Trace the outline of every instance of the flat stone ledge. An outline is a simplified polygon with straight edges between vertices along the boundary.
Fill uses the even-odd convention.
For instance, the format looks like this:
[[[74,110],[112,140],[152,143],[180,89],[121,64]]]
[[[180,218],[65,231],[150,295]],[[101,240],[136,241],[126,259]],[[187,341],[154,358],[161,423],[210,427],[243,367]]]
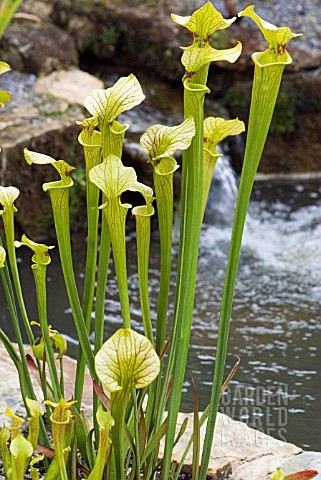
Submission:
[[[280,466],[286,461],[291,461],[291,459],[302,452],[300,448],[292,444],[275,439],[261,432],[249,427],[244,423],[234,420],[223,414],[219,413],[217,418],[215,431],[214,442],[211,454],[208,473],[207,480],[222,480],[226,479],[235,480],[265,480],[269,479],[269,474]],[[186,445],[193,432],[193,414],[187,414],[179,413],[178,430],[185,418],[188,417],[188,423],[187,428],[182,438],[179,442],[174,451],[173,460],[179,462],[183,454]],[[192,464],[192,448],[185,460],[184,471],[190,472]],[[201,445],[203,444],[205,433],[205,424],[201,430]]]
[[[305,469],[315,469],[321,472],[321,453],[315,452],[304,452],[297,446],[273,438],[259,431],[252,429],[245,424],[234,420],[223,414],[219,413],[217,419],[214,442],[211,454],[207,480],[268,480],[271,472],[280,467],[287,473],[291,473]],[[19,387],[18,375],[13,363],[2,344],[0,344],[0,411],[0,425],[9,424],[9,419],[3,414],[8,406],[18,414],[24,416],[25,412]],[[179,462],[193,430],[193,413],[187,414],[179,413],[177,431],[184,420],[188,416],[188,424],[185,432],[174,451],[173,460]],[[72,398],[77,362],[69,357],[64,357],[65,389],[66,398]],[[90,418],[92,415],[92,383],[87,371],[85,379],[85,385],[83,399],[83,406],[87,411]],[[184,471],[190,472],[192,463],[192,450],[186,456]],[[41,401],[43,396],[35,378],[34,384],[37,397]],[[204,440],[205,432],[205,424],[201,431],[201,445]],[[25,352],[30,354],[31,348],[26,345]],[[321,480],[321,473],[315,479]]]

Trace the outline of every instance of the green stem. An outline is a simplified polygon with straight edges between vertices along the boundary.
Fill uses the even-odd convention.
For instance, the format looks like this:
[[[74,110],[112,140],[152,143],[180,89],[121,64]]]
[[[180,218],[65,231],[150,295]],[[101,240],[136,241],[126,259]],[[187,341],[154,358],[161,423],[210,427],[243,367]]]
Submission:
[[[50,188],[49,190],[52,206],[58,244],[62,267],[65,282],[68,296],[71,307],[80,344],[85,356],[88,367],[92,378],[97,380],[94,364],[94,358],[80,304],[73,268],[71,248],[69,222],[69,194],[68,187],[63,188]],[[75,392],[75,398],[78,403],[78,407],[80,407],[83,387],[83,379],[76,379]]]
[[[157,210],[160,236],[160,250],[161,254],[160,277],[160,283],[157,312],[156,333],[156,352],[160,355],[163,349],[166,337],[166,324],[168,308],[168,299],[169,295],[171,271],[172,253],[172,237],[173,215],[173,174],[176,169],[176,162],[171,158],[161,160],[159,167],[164,166],[163,171],[159,171],[159,168],[154,167],[154,182],[157,206]]]
[[[183,159],[182,182],[182,189],[183,209],[182,213],[178,278],[174,316],[172,341],[167,368],[167,373],[173,370],[172,385],[168,408],[168,428],[166,437],[162,478],[167,480],[170,468],[173,446],[175,438],[175,431],[183,384],[192,322],[198,255],[198,249],[201,225],[203,164],[203,106],[205,94],[210,90],[203,84],[188,84],[184,82],[184,95],[185,117],[193,115],[195,123],[196,134],[192,141],[190,148],[184,152]]]
[[[128,390],[124,389],[111,394],[111,414],[115,422],[112,432],[113,449],[113,453],[115,464],[116,478],[110,480],[125,480],[124,471],[124,439],[123,428],[125,419],[125,415],[129,394]]]
[[[107,219],[112,247],[116,275],[117,279],[119,296],[121,305],[122,316],[124,328],[131,328],[130,313],[130,308],[128,290],[127,267],[126,260],[125,224],[127,212],[127,208],[123,206],[119,205],[119,199],[117,198],[108,201],[107,205],[102,212],[107,216]]]
[[[124,328],[130,328],[130,309],[128,291],[128,286],[126,260],[125,229],[126,214],[124,208],[119,206],[119,199],[117,199],[117,204],[110,207],[110,201],[104,211],[107,217],[110,239],[112,246],[115,269],[117,280]],[[128,125],[122,125],[116,120],[102,129],[102,155],[103,161],[110,153],[121,159],[122,153],[123,141]]]
[[[142,316],[145,336],[154,344],[152,325],[151,320],[149,299],[148,284],[148,265],[150,241],[150,216],[154,211],[152,208],[152,213],[147,213],[147,207],[136,207],[143,213],[141,214],[137,213],[135,216],[136,220],[136,236],[137,246],[138,268],[138,273]]]
[[[102,214],[102,223],[100,241],[100,248],[98,266],[95,310],[94,349],[95,356],[103,344],[104,334],[105,306],[106,289],[108,273],[108,268],[110,256],[110,235],[106,216]],[[97,420],[97,412],[100,402],[97,395],[93,395],[93,415],[95,430],[95,435],[99,437],[99,428]]]
[[[219,329],[211,399],[211,405],[204,443],[199,480],[205,480],[210,456],[220,396],[220,391],[223,381],[229,330],[235,285],[242,240],[243,233],[247,210],[256,173],[261,157],[271,121],[279,88],[284,65],[271,64],[261,68],[256,64],[255,69],[246,148],[244,157],[244,161],[236,205],[230,248],[221,307]]]
[[[102,224],[100,242],[100,247],[98,267],[96,297],[95,320],[94,352],[96,354],[102,345],[104,336],[104,324],[105,302],[106,288],[108,273],[108,268],[110,256],[110,235],[107,220],[105,214],[102,217]]]
[[[135,476],[136,480],[140,480],[141,478],[141,470],[140,451],[140,447],[139,426],[140,419],[139,416],[139,408],[137,404],[137,398],[135,389],[133,389],[132,392],[132,396],[134,407],[134,423],[135,445],[135,450],[136,466],[135,464],[136,470],[136,474]]]
[[[34,264],[32,268],[34,276],[36,288],[38,310],[39,320],[45,345],[46,359],[49,369],[55,400],[58,402],[61,396],[61,391],[52,347],[49,334],[49,330],[47,318],[46,283],[46,273],[47,267],[40,264]]]
[[[108,268],[110,257],[110,251],[111,241],[108,223],[106,216],[102,214],[102,222],[97,280],[96,296],[95,319],[95,330],[94,349],[95,355],[102,346],[104,336],[105,304],[107,279],[108,275]],[[128,126],[122,125],[115,120],[112,124],[103,129],[101,136],[102,144],[102,148],[101,155],[104,160],[109,154],[114,154],[120,158],[122,154],[123,139]],[[99,436],[99,430],[96,415],[99,404],[99,398],[94,393],[93,398],[93,415],[95,430],[95,434]]]
[[[34,341],[34,337],[30,325],[23,297],[19,274],[17,264],[16,253],[14,243],[14,215],[12,211],[8,210],[4,210],[2,215],[4,226],[6,238],[7,249],[9,260],[10,267],[14,284],[16,294],[23,321],[27,334],[30,345],[33,345]]]
[[[84,129],[79,136],[78,140],[83,145],[86,165],[86,184],[87,214],[88,230],[84,290],[82,304],[82,311],[88,335],[90,334],[91,317],[95,286],[95,281],[97,257],[98,229],[99,209],[98,211],[99,190],[89,179],[89,173],[90,169],[99,164],[101,157],[101,135],[98,131],[89,132]],[[85,369],[85,363],[86,361],[81,345],[78,350],[77,369],[76,374],[77,382],[75,386],[75,397],[76,395],[76,385],[80,387],[84,383]],[[81,393],[77,391],[77,396]]]
[[[18,346],[23,375],[19,375],[22,392],[26,392],[30,399],[37,400],[32,383],[28,366],[26,360],[23,343],[16,307],[14,300],[14,296],[7,263],[4,267],[1,271],[1,277],[10,314],[14,331]],[[50,446],[50,442],[42,417],[40,420],[40,440],[45,446]],[[23,395],[23,399],[27,412],[28,408],[25,402],[25,398]],[[22,386],[26,383],[25,387]],[[0,243],[2,245],[1,240]]]

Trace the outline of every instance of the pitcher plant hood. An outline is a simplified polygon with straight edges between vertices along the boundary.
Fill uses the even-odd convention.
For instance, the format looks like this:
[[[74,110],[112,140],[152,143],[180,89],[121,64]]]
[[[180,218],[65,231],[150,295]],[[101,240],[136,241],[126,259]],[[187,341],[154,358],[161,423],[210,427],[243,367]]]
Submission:
[[[239,17],[249,17],[257,24],[268,44],[268,49],[263,52],[255,52],[252,56],[254,63],[261,67],[267,66],[274,63],[286,65],[292,63],[292,59],[286,49],[287,44],[291,39],[303,35],[293,33],[289,27],[283,27],[279,28],[272,24],[264,20],[258,15],[255,13],[253,4],[239,13]]]
[[[108,391],[112,392],[116,392],[120,390],[127,390],[129,385],[132,388],[140,389],[146,387],[157,377],[160,367],[160,362],[152,344],[147,338],[131,329],[119,329],[115,334],[106,341],[95,357],[95,362],[97,374],[101,381]]]
[[[49,250],[54,248],[54,246],[47,246],[44,244],[40,244],[35,242],[31,240],[23,233],[21,241],[15,241],[14,243],[17,248],[22,246],[26,246],[30,248],[34,253],[31,260],[35,263],[33,264],[49,265],[51,261],[51,258],[49,254]]]
[[[58,172],[62,180],[50,182],[43,184],[43,190],[46,191],[50,190],[52,188],[62,188],[71,187],[74,183],[69,173],[76,168],[71,166],[63,160],[56,160],[51,157],[47,155],[28,150],[26,147],[24,151],[25,160],[29,165],[34,164],[44,165],[51,164]]]
[[[127,77],[122,77],[111,87],[105,90],[101,89],[93,90],[89,96],[85,99],[84,104],[85,108],[89,111],[92,116],[97,118],[100,130],[114,121],[118,115],[140,104],[144,100],[145,96],[142,91],[141,85],[137,79],[132,73]]]
[[[108,205],[109,201],[116,199],[119,205],[127,209],[132,206],[128,204],[121,204],[120,195],[126,191],[140,192],[145,198],[153,197],[153,192],[151,188],[137,181],[136,171],[131,167],[124,167],[120,158],[114,155],[108,155],[102,163],[92,168],[89,173],[90,180],[106,195],[107,203],[102,206]]]
[[[184,51],[182,58],[182,63],[187,71],[189,78],[203,66],[213,61],[219,61],[224,60],[233,63],[238,59],[241,53],[242,46],[239,41],[235,47],[229,49],[217,50],[210,46],[209,41],[213,33],[218,30],[228,28],[236,19],[236,17],[226,20],[214,7],[211,2],[208,2],[189,16],[184,17],[172,14],[172,18],[174,22],[188,29],[192,33],[194,40],[194,44],[188,47],[181,47]]]
[[[4,214],[3,213],[11,211],[13,213],[17,212],[17,208],[15,207],[14,202],[18,197],[20,195],[20,191],[15,187],[11,186],[7,187],[0,186],[0,204],[2,205],[3,209],[4,210],[0,210],[0,215]]]
[[[204,121],[204,147],[211,155],[216,156],[222,156],[216,149],[217,145],[228,136],[236,135],[241,133],[245,131],[245,127],[244,122],[239,120],[238,118],[231,120],[226,120],[222,118],[218,117],[207,117]]]

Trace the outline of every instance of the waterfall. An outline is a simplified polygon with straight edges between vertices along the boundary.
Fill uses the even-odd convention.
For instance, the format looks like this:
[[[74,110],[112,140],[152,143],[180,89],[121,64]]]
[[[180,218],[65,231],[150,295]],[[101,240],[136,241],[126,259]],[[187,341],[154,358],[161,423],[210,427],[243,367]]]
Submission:
[[[229,157],[224,155],[218,159],[215,169],[207,204],[204,219],[204,223],[209,225],[216,224],[224,226],[232,224],[238,188],[238,179],[236,174],[231,165]]]

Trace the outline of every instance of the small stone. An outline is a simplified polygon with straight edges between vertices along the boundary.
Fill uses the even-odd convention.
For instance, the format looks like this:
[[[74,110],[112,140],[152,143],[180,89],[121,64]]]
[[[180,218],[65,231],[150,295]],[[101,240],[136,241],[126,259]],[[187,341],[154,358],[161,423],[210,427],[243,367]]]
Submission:
[[[95,77],[86,72],[75,69],[68,71],[60,71],[54,72],[45,77],[38,79],[35,86],[35,92],[52,96],[66,101],[71,105],[83,105],[84,100],[93,89],[100,89],[104,87],[103,82]]]

